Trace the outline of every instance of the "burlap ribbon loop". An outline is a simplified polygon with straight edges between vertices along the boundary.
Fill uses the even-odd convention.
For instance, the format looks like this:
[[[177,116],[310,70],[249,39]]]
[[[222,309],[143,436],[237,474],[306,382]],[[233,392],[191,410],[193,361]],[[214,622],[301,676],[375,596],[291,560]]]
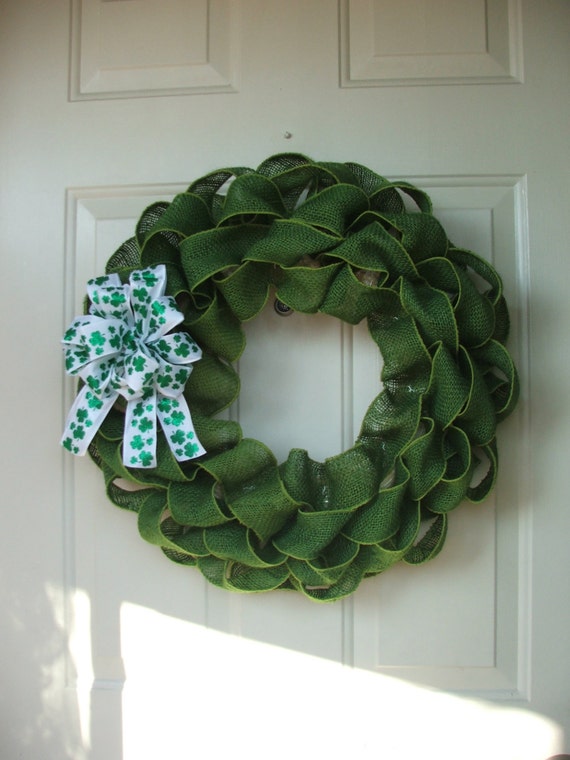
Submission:
[[[142,214],[135,239],[125,242],[108,263],[109,295],[120,315],[105,307],[74,325],[77,332],[101,330],[101,323],[128,322],[120,300],[130,276],[145,267],[164,267],[167,295],[176,298],[184,317],[176,335],[192,335],[204,352],[177,399],[187,401],[206,454],[185,462],[169,445],[172,387],[128,404],[153,403],[163,431],[157,430],[156,467],[135,469],[123,457],[123,418],[96,386],[107,379],[87,376],[82,401],[101,400],[103,420],[90,445],[91,454],[104,473],[108,495],[115,504],[138,513],[140,534],[177,563],[196,566],[215,585],[243,593],[292,588],[317,601],[337,600],[353,592],[363,578],[379,574],[400,560],[416,565],[437,555],[445,540],[448,515],[462,500],[482,501],[491,490],[497,475],[496,426],[513,411],[518,395],[518,375],[505,345],[510,328],[501,279],[492,266],[478,255],[451,245],[424,192],[404,182],[394,183],[358,164],[318,163],[298,154],[282,154],[265,160],[258,169],[227,167],[200,178],[170,203],[155,204]],[[232,365],[246,346],[241,323],[258,315],[271,293],[297,312],[326,314],[355,325],[364,318],[384,361],[381,392],[370,402],[354,447],[321,463],[311,460],[306,451],[295,449],[281,465],[263,443],[243,438],[238,423],[215,416],[238,397],[239,379]],[[145,351],[136,344],[121,365],[133,379],[129,390],[139,394],[146,385],[137,368]],[[76,350],[92,361],[93,346],[81,338]],[[118,478],[130,479],[143,490],[125,491],[118,484]],[[176,347],[171,343],[160,361],[172,361]]]

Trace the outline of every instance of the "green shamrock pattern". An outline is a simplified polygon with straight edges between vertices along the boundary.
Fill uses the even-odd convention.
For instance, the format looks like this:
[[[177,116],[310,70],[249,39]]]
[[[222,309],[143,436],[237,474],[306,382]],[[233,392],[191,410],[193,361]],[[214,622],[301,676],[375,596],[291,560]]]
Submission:
[[[157,420],[174,455],[180,461],[191,459],[206,453],[195,434],[189,407],[182,393],[192,370],[191,364],[201,358],[201,349],[187,333],[171,331],[184,319],[173,298],[165,295],[166,271],[164,264],[131,272],[129,284],[124,286],[116,273],[89,280],[87,291],[90,304],[89,313],[74,320],[63,336],[65,366],[66,372],[83,380],[84,384],[69,413],[62,441],[63,447],[75,455],[84,454],[105,417],[119,396],[123,396],[127,401],[123,447],[123,462],[128,467],[151,468],[156,466]]]
[[[189,410],[185,401],[184,397],[172,398],[162,397],[158,403],[158,418],[176,458],[180,460],[195,458],[200,455],[202,448],[196,436],[189,419]]]

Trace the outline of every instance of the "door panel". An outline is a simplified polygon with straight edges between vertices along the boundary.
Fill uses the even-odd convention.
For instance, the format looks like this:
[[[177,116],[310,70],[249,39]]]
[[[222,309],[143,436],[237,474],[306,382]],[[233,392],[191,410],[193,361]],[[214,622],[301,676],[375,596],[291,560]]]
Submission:
[[[522,82],[522,47],[520,5],[516,0],[464,0],[450,4],[443,0],[402,3],[386,0],[342,0],[340,25],[342,40],[342,81],[344,86],[412,85],[494,83]]]
[[[529,652],[525,624],[529,612],[530,592],[528,575],[530,527],[525,496],[526,469],[520,465],[528,460],[529,418],[520,413],[501,428],[500,475],[498,486],[483,505],[464,505],[453,514],[443,560],[419,568],[407,567],[386,575],[382,583],[366,585],[355,598],[355,659],[359,665],[440,688],[474,692],[495,699],[528,699]],[[455,243],[479,252],[502,273],[513,322],[509,346],[525,379],[528,347],[528,244],[524,200],[526,192],[526,179],[512,176],[469,177],[412,178],[430,193],[436,214]],[[523,383],[523,399],[527,391]]]
[[[20,3],[9,1],[2,6],[0,57],[7,84],[2,112],[2,298],[11,314],[26,314],[21,327],[2,331],[2,347],[19,377],[4,375],[9,435],[3,445],[9,530],[2,536],[4,610],[0,631],[6,643],[3,683],[15,684],[1,705],[6,724],[0,746],[11,757],[133,759],[184,746],[190,729],[193,749],[231,748],[232,733],[215,727],[220,702],[238,748],[254,731],[271,743],[293,705],[302,718],[280,743],[284,754],[309,731],[308,745],[337,755],[357,732],[362,752],[397,751],[404,703],[416,705],[415,721],[445,708],[465,731],[481,727],[471,751],[490,757],[545,758],[565,747],[562,731],[570,731],[570,672],[564,635],[570,627],[568,536],[570,519],[563,495],[567,434],[565,346],[567,261],[563,223],[568,202],[568,5],[561,0],[540,4],[510,0],[456,3],[335,0],[159,2],[155,0],[84,0]],[[419,568],[400,566],[364,583],[351,599],[318,606],[295,594],[232,595],[208,585],[197,571],[174,565],[138,537],[135,518],[108,503],[100,476],[91,463],[62,454],[58,434],[75,389],[63,375],[57,344],[64,328],[81,309],[86,279],[98,274],[117,245],[132,234],[137,215],[153,200],[171,198],[202,174],[222,166],[255,166],[271,153],[297,151],[321,160],[361,162],[385,176],[405,178],[426,189],[451,239],[491,260],[503,276],[512,322],[511,349],[521,374],[522,394],[517,412],[499,428],[500,476],[494,493],[483,505],[463,505],[451,515],[448,542],[436,560]],[[322,316],[277,315],[271,299],[260,316],[246,326],[247,347],[238,365],[243,391],[228,413],[248,435],[267,442],[281,462],[291,447],[304,447],[318,460],[351,446],[368,404],[378,391],[382,361],[363,324],[353,328]],[[331,694],[349,710],[334,736],[323,739],[304,715],[331,721]],[[459,734],[445,737],[439,756],[466,749]],[[385,706],[376,736],[369,705]],[[29,427],[33,426],[38,455],[30,452]],[[488,700],[483,711],[471,699]]]

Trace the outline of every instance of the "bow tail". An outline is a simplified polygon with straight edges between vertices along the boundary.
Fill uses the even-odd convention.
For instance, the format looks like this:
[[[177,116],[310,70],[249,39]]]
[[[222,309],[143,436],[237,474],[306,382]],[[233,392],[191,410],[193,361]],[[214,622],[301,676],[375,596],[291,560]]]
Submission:
[[[140,398],[129,400],[126,407],[123,446],[123,462],[126,467],[147,468],[154,468],[157,464],[156,455],[157,429],[157,393],[153,391]]]
[[[115,402],[119,394],[113,393],[103,396],[96,393],[86,384],[78,394],[69,412],[61,442],[64,448],[77,455],[84,455],[100,426]]]
[[[157,407],[158,417],[171,450],[177,461],[184,461],[196,458],[207,452],[198,439],[193,424],[190,411],[186,400],[182,394],[173,399],[159,393],[159,399]]]

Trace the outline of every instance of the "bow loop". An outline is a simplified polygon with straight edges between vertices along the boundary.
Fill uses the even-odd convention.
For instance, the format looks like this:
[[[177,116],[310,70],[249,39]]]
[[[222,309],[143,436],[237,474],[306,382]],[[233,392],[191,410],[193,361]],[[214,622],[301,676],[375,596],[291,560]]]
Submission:
[[[175,300],[171,297],[164,296],[166,281],[166,271],[163,264],[156,267],[134,271],[131,275],[131,300],[137,334],[144,340],[148,342],[153,342],[177,325],[183,320],[183,315],[178,311]]]
[[[166,284],[166,269],[164,265],[132,271],[128,285],[122,285],[118,276],[114,274],[90,280],[86,288],[90,302],[89,314],[75,319],[64,335],[65,363],[67,374],[81,377],[85,384],[76,399],[68,416],[62,444],[73,453],[83,455],[104,419],[120,395],[127,400],[122,460],[127,467],[156,467],[157,419],[160,423],[175,458],[181,462],[206,453],[195,434],[189,408],[183,392],[194,362],[201,358],[202,352],[193,339],[181,332],[170,334],[171,330],[184,320],[172,297],[164,295]]]
[[[129,285],[123,285],[117,274],[112,274],[95,278],[89,281],[87,285],[87,293],[90,303],[89,313],[103,319],[114,318],[132,325],[133,321],[133,316],[129,300]]]
[[[182,333],[176,333],[164,336],[160,340],[153,344],[153,347],[163,361],[173,364],[181,364],[182,362],[190,364],[200,359],[202,355],[202,351],[193,339],[186,334]]]
[[[164,296],[151,302],[150,312],[150,316],[148,324],[148,334],[147,341],[153,342],[164,336],[180,323],[184,317],[177,309],[176,301],[171,296]]]
[[[75,319],[64,335],[62,342],[65,347],[65,363],[66,371],[72,375],[78,375],[84,367],[92,362],[100,360],[104,357],[109,357],[120,354],[122,347],[122,324],[116,319],[107,320],[97,316],[86,316]]]

